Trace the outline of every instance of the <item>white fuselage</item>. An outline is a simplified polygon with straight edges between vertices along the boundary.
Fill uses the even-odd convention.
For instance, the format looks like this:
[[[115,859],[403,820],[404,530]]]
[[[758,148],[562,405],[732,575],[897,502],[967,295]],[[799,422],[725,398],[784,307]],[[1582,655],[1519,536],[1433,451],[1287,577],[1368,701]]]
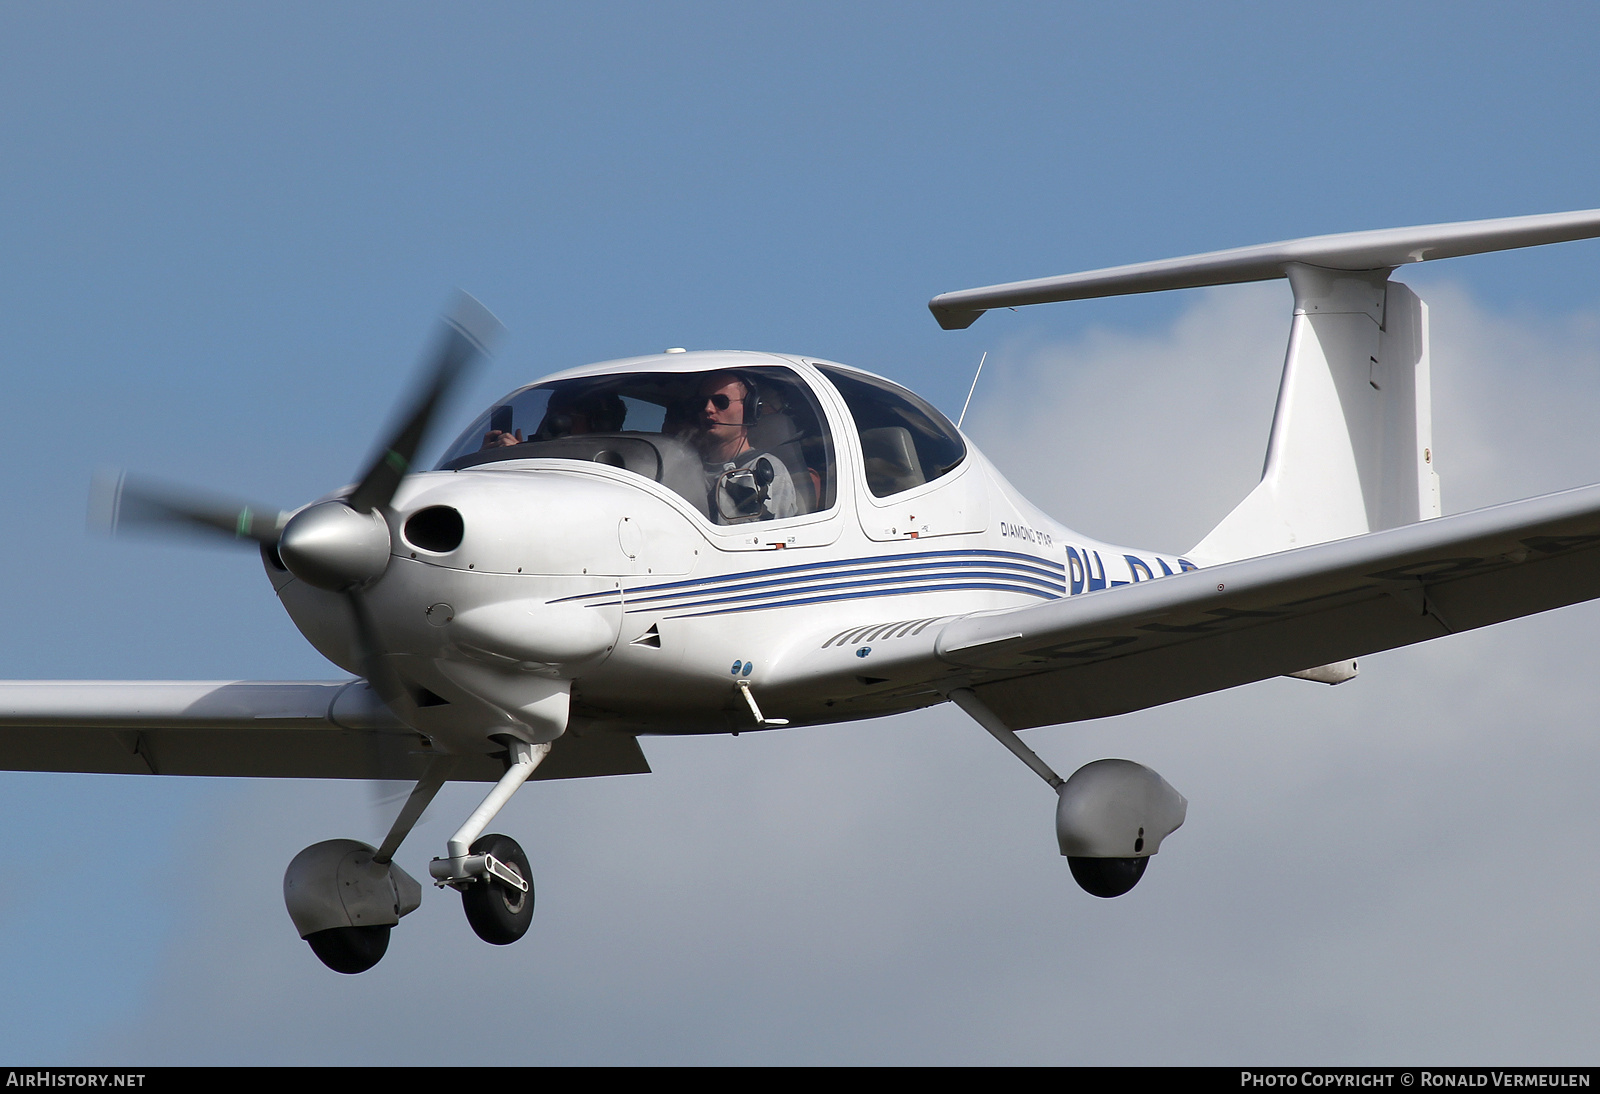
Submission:
[[[607,463],[557,459],[508,459],[458,470],[414,474],[393,501],[393,556],[386,574],[364,594],[398,673],[409,685],[407,721],[451,747],[480,749],[489,734],[517,725],[519,711],[559,681],[570,682],[572,727],[643,733],[721,733],[757,728],[740,683],[758,697],[763,714],[799,725],[889,714],[941,702],[945,669],[930,671],[934,623],[956,616],[1031,604],[1194,568],[1186,559],[1103,544],[1070,531],[1024,500],[968,441],[961,464],[936,479],[881,499],[868,490],[861,443],[850,413],[837,393],[805,359],[743,354],[678,354],[611,365],[709,371],[753,358],[783,364],[811,383],[832,432],[837,490],[822,512],[721,526],[662,484]],[[314,589],[269,565],[276,591],[297,625],[323,654],[353,673],[361,669],[344,596]],[[406,538],[407,518],[432,506],[459,511],[463,533],[451,551],[428,551]]]

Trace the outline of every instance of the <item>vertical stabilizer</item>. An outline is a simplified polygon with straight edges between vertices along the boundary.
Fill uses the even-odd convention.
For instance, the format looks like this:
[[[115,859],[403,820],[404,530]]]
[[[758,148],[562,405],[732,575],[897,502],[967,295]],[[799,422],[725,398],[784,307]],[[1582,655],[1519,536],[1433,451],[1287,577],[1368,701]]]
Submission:
[[[1266,554],[1411,523],[1440,514],[1438,479],[1433,469],[1427,307],[1405,284],[1386,280],[1390,270],[1338,271],[1293,262],[1285,269],[1295,294],[1294,316],[1261,482],[1190,554],[1198,561],[1215,563]]]

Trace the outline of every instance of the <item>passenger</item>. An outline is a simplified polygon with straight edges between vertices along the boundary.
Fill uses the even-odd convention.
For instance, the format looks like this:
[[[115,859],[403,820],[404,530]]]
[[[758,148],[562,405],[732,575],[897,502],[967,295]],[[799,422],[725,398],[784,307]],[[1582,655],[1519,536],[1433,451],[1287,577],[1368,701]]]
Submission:
[[[593,433],[609,433],[621,431],[628,411],[622,399],[614,392],[587,390],[580,385],[568,384],[552,392],[544,415],[534,435],[526,440],[543,441]],[[525,442],[522,429],[491,429],[485,438],[483,448],[506,447]]]
[[[800,512],[791,472],[781,458],[751,446],[750,428],[760,416],[759,390],[737,373],[719,372],[704,376],[698,387],[698,414],[690,439],[699,451],[706,473],[713,519],[722,525],[793,516]]]

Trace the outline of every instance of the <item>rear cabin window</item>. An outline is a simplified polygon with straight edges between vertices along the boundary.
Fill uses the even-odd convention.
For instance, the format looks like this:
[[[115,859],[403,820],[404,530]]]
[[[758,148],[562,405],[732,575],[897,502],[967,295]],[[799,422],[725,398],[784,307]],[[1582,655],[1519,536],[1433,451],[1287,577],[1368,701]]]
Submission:
[[[860,438],[868,488],[875,497],[888,497],[935,480],[956,468],[965,457],[965,445],[955,427],[937,410],[913,393],[880,378],[818,364],[818,368],[834,384],[854,419]]]

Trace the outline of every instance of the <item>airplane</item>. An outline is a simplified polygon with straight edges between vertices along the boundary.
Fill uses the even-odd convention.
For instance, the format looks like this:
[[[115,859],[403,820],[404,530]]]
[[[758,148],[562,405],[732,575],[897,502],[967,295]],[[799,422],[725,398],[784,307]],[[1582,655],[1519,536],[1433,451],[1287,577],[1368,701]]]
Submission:
[[[1121,714],[1281,675],[1336,685],[1356,676],[1361,656],[1600,597],[1600,484],[1444,517],[1432,450],[1428,306],[1392,273],[1407,263],[1600,237],[1600,210],[1315,237],[943,294],[928,305],[944,329],[965,328],[992,309],[1286,277],[1295,305],[1261,482],[1191,550],[1180,555],[1108,544],[1074,532],[1027,502],[941,412],[902,386],[850,366],[796,354],[677,350],[568,369],[511,392],[470,423],[431,470],[412,467],[446,400],[490,349],[501,325],[464,294],[450,313],[422,381],[357,481],[295,510],[277,510],[117,475],[97,484],[90,503],[102,527],[198,532],[258,549],[266,576],[295,626],[349,678],[306,682],[0,681],[0,769],[138,774],[406,780],[414,785],[380,846],[336,838],[305,847],[288,865],[282,888],[292,925],[329,969],[359,974],[382,959],[398,922],[421,904],[423,886],[393,861],[403,841],[447,780],[492,784],[427,869],[434,886],[459,891],[470,927],[488,944],[510,945],[530,929],[535,897],[529,857],[513,838],[485,830],[525,781],[648,773],[640,736],[750,732],[871,718],[953,702],[1055,791],[1057,843],[1080,887],[1107,899],[1129,892],[1186,815],[1187,800],[1153,769],[1124,758],[1097,759],[1063,779],[1019,737],[1020,730]]]

